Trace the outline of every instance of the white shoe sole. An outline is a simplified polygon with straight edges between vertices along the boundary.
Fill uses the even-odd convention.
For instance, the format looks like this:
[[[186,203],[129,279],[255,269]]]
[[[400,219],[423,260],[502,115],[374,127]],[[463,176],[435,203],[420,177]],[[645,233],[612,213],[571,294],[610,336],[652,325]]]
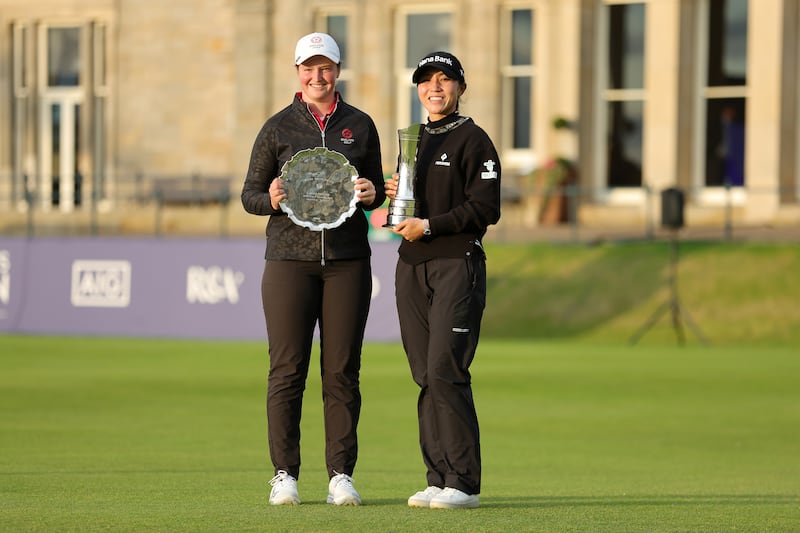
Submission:
[[[430,500],[424,499],[419,499],[409,498],[408,503],[408,507],[415,508],[430,508]]]
[[[361,500],[353,497],[348,496],[343,498],[337,499],[330,495],[327,498],[327,503],[339,506],[361,506]]]
[[[473,509],[479,507],[479,501],[475,500],[457,503],[455,502],[448,502],[432,500],[428,506],[432,509]]]
[[[270,505],[299,505],[301,500],[291,497],[283,497],[285,498],[274,500],[270,500]]]

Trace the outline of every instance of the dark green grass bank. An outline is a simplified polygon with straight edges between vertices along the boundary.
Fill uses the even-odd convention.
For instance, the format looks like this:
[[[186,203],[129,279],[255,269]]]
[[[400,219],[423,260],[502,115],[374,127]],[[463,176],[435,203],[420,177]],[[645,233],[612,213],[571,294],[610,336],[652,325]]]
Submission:
[[[669,282],[670,248],[667,242],[641,242],[637,243],[608,243],[596,246],[531,244],[527,245],[493,245],[488,248],[488,302],[483,329],[486,336],[508,338],[552,339],[575,338],[598,341],[626,342],[670,300]],[[800,346],[800,244],[761,244],[684,242],[678,246],[677,292],[682,309],[704,338],[716,345],[754,344]],[[643,344],[677,342],[677,336],[672,324],[672,314],[668,310],[638,342]],[[681,323],[688,344],[700,341],[683,316]]]
[[[264,413],[266,354],[262,344],[0,336],[0,527],[4,531],[604,531],[799,531],[800,527],[800,360],[794,347],[699,346],[599,344],[586,342],[485,340],[474,364],[474,386],[481,423],[484,472],[480,509],[462,512],[409,509],[404,500],[425,483],[416,437],[416,394],[399,344],[368,344],[365,349],[362,378],[364,403],[360,428],[360,459],[354,478],[366,504],[359,508],[338,508],[324,504],[326,494],[319,380],[315,369],[309,381],[303,423],[303,468],[299,485],[303,505],[293,508],[267,506],[268,465]]]

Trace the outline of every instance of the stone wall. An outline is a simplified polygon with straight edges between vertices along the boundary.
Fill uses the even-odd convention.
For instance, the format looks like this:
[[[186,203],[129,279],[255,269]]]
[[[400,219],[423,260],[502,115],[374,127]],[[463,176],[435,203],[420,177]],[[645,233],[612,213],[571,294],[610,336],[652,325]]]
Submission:
[[[235,49],[235,14],[232,0],[182,0],[166,2],[159,0],[124,0],[119,3],[116,61],[112,62],[116,76],[117,168],[179,174],[200,173],[229,173],[233,162],[233,149],[237,123]]]

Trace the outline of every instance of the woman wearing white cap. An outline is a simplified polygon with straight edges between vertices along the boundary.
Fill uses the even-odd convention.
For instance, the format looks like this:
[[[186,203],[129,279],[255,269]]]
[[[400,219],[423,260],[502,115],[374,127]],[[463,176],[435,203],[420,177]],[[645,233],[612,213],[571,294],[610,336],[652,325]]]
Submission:
[[[262,299],[267,331],[270,359],[267,400],[268,438],[274,473],[269,501],[272,505],[300,504],[296,483],[300,472],[300,428],[301,410],[315,327],[319,325],[321,370],[326,442],[326,463],[329,479],[327,502],[338,505],[361,505],[361,500],[351,477],[356,464],[358,447],[356,431],[361,405],[359,382],[361,351],[371,294],[370,246],[367,237],[368,223],[363,211],[378,208],[385,200],[379,138],[371,117],[343,101],[335,88],[340,69],[340,51],[334,39],[324,33],[312,33],[298,40],[294,59],[300,87],[291,104],[267,120],[256,138],[241,196],[245,210],[256,215],[268,215],[266,259],[262,282]],[[319,230],[294,223],[280,205],[288,197],[280,176],[282,166],[301,150],[324,147],[344,155],[359,175],[354,184],[359,208],[339,226]]]
[[[418,144],[414,198],[419,211],[418,216],[397,223],[394,231],[402,236],[396,270],[396,298],[402,339],[413,378],[420,388],[418,400],[419,437],[423,459],[427,469],[427,488],[409,497],[408,506],[459,509],[478,507],[481,478],[480,438],[469,369],[476,351],[486,295],[486,275],[485,256],[481,241],[489,225],[496,223],[500,216],[500,165],[498,155],[488,135],[468,117],[459,114],[459,101],[467,86],[460,60],[446,52],[434,52],[421,59],[411,79],[417,86],[419,100],[429,115]],[[396,175],[385,183],[387,197],[396,198],[398,181]]]

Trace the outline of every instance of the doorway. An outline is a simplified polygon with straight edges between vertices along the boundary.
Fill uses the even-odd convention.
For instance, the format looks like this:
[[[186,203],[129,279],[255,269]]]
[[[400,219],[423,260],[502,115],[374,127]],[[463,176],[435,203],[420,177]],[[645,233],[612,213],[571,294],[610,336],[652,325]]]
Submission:
[[[82,205],[84,196],[84,175],[80,167],[84,149],[81,140],[86,138],[85,125],[81,119],[87,88],[85,76],[85,65],[86,27],[81,25],[64,26],[42,25],[39,32],[40,68],[40,96],[38,104],[38,166],[39,172],[38,187],[40,207],[45,210],[57,209],[63,212],[70,212]]]

